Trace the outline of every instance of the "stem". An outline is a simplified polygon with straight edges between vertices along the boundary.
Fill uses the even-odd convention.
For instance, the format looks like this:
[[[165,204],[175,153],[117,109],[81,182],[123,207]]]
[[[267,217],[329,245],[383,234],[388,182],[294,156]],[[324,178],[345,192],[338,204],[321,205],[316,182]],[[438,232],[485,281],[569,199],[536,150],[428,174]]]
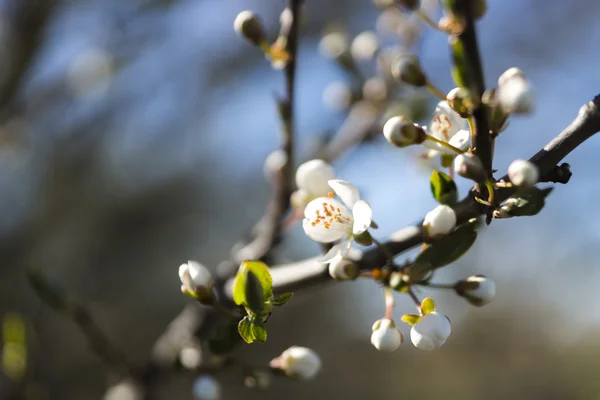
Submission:
[[[384,286],[384,296],[386,309],[385,312],[385,318],[390,319],[391,321],[393,310],[395,305],[395,301],[393,293],[391,289],[391,288],[386,286],[385,288]]]
[[[415,283],[418,285],[427,287],[431,288],[442,289],[453,289],[455,288],[455,284],[448,284],[428,283]]]
[[[416,9],[418,10],[413,11],[413,14],[417,15],[424,23],[434,29],[439,31],[440,29],[438,25],[435,21],[432,20],[430,16],[420,9]]]
[[[446,100],[446,95],[439,89],[434,85],[431,82],[427,81],[427,82],[425,85],[426,87],[430,92],[441,100]]]
[[[488,201],[490,204],[494,204],[494,192],[495,194],[494,184],[491,180],[487,180],[485,183],[485,185],[488,191]]]
[[[415,304],[420,314],[421,312],[421,310],[420,305],[421,307],[421,302],[414,292],[412,288],[412,287],[409,286],[407,292]]]
[[[458,154],[462,154],[465,152],[455,147],[444,141],[434,137],[434,136],[429,135],[428,134],[426,139],[434,142],[439,144],[444,147]]]
[[[385,244],[372,237],[371,238],[381,251],[387,257],[391,267],[392,266],[394,265],[394,257],[393,253],[389,250]]]

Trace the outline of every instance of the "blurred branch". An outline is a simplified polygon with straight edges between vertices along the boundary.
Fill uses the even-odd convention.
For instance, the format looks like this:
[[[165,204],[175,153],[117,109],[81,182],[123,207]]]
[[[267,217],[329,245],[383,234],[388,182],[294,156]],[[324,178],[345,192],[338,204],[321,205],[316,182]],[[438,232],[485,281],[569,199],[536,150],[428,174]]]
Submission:
[[[556,137],[530,159],[538,168],[542,177],[552,176],[556,171],[558,163],[581,144],[595,134],[600,131],[600,93],[590,102],[582,106],[575,120]],[[294,291],[316,284],[331,281],[327,266],[317,262],[316,257],[281,266],[273,266],[272,271],[275,291]],[[385,245],[395,256],[423,243],[424,238],[421,220],[418,224],[401,229],[392,235]],[[453,206],[457,217],[457,226],[485,213],[486,207],[474,200],[475,193],[473,188],[468,196],[460,202]],[[361,259],[357,262],[361,270],[372,270],[380,267],[387,262],[387,256],[380,251],[377,246],[363,253]],[[496,193],[499,202],[506,200],[515,192],[515,188],[499,188]],[[500,180],[509,181],[508,176],[504,176]]]
[[[116,348],[98,326],[91,314],[87,309],[69,299],[66,293],[53,285],[38,271],[28,271],[28,279],[30,286],[36,293],[40,300],[50,307],[64,315],[75,323],[86,337],[93,352],[108,366],[122,373],[129,373],[134,370],[125,355]]]
[[[10,0],[2,6],[1,11],[9,24],[8,40],[11,51],[9,60],[2,60],[2,62],[9,65],[8,73],[3,76],[0,82],[0,110],[6,115],[5,108],[13,102],[39,49],[43,38],[43,32],[53,10],[58,5],[58,0]]]

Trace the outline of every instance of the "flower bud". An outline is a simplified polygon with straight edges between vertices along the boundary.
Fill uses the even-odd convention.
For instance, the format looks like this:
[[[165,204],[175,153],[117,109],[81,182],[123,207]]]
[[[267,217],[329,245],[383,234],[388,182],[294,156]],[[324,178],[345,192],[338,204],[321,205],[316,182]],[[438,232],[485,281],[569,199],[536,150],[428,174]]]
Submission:
[[[306,206],[311,200],[311,199],[307,192],[303,190],[297,190],[293,192],[292,193],[290,197],[290,202],[291,206],[295,209],[304,209]]]
[[[502,206],[497,209],[493,211],[493,217],[499,219],[507,218],[511,218],[514,216],[512,212],[514,208],[518,205],[519,201],[517,198],[509,198]]]
[[[321,39],[318,46],[320,54],[324,57],[333,60],[339,60],[344,57],[348,55],[349,47],[348,38],[345,32],[339,30],[335,30],[325,34]]]
[[[475,155],[471,153],[464,153],[457,156],[454,161],[454,169],[455,173],[461,176],[472,180],[476,182],[482,182],[486,180],[487,175],[479,158]]]
[[[529,161],[521,160],[514,160],[510,165],[508,169],[508,176],[514,186],[526,188],[534,185],[538,182],[539,176],[539,171],[537,167]]]
[[[492,301],[496,293],[496,286],[493,280],[482,275],[473,275],[462,281],[460,281],[456,284],[455,289],[457,294],[463,297],[472,304],[476,306],[482,306],[487,304]]]
[[[453,89],[447,94],[446,99],[451,109],[457,113],[460,117],[465,118],[470,117],[475,106],[474,100],[467,89],[458,87]]]
[[[336,178],[335,173],[332,166],[323,160],[317,159],[313,159],[301,164],[298,168],[296,172],[295,178],[298,189],[306,192],[311,199],[319,197],[326,197],[331,190],[328,181]]]
[[[193,395],[196,400],[217,400],[221,398],[221,390],[220,386],[217,381],[213,378],[209,376],[201,376],[194,382],[193,389]]]
[[[387,318],[383,318],[375,322],[372,329],[371,342],[376,349],[380,351],[389,352],[396,351],[403,341],[403,335],[396,327],[393,321]]]
[[[359,269],[357,265],[353,262],[342,258],[338,258],[329,264],[329,273],[332,278],[340,281],[347,280],[352,280],[356,279],[359,275]]]
[[[427,134],[423,129],[404,116],[396,116],[389,119],[385,124],[383,128],[383,133],[388,142],[397,147],[405,147],[414,144],[419,144],[426,140]]]
[[[444,344],[451,332],[451,326],[448,318],[444,315],[434,311],[422,317],[417,324],[412,327],[410,335],[412,342],[418,349],[430,351],[440,347]]]
[[[394,0],[394,3],[402,9],[406,10],[407,11],[414,11],[419,9],[420,7],[420,0]]]
[[[499,89],[498,94],[498,99],[503,108],[511,113],[518,114],[527,114],[532,112],[535,107],[535,91],[521,70],[517,68],[513,67],[503,73],[498,80]]]
[[[104,395],[103,400],[142,400],[144,396],[142,388],[131,379],[126,379],[109,388]]]
[[[426,76],[421,67],[417,56],[404,54],[398,57],[392,64],[392,76],[399,82],[406,83],[418,87],[426,86],[427,80]]]
[[[184,293],[189,292],[194,297],[202,302],[206,302],[211,298],[212,292],[212,285],[213,283],[211,273],[206,267],[199,263],[194,261],[188,261],[188,263],[182,264],[179,268],[179,275],[182,285],[182,290]]]
[[[430,237],[435,238],[449,233],[455,228],[457,220],[456,215],[453,209],[446,205],[440,205],[426,214],[424,220],[423,224],[426,234]]]
[[[379,43],[377,37],[375,33],[371,31],[366,31],[357,35],[353,40],[350,47],[350,52],[353,58],[357,61],[367,61],[373,59],[379,48]]]
[[[237,34],[247,39],[255,45],[259,46],[265,42],[265,33],[261,22],[257,15],[250,11],[246,10],[239,13],[234,20],[234,29]]]
[[[286,350],[278,357],[272,360],[270,363],[271,368],[279,369],[284,372],[287,376],[298,379],[306,380],[314,378],[321,368],[321,361],[317,354],[312,350],[308,348],[296,346],[292,346]]]

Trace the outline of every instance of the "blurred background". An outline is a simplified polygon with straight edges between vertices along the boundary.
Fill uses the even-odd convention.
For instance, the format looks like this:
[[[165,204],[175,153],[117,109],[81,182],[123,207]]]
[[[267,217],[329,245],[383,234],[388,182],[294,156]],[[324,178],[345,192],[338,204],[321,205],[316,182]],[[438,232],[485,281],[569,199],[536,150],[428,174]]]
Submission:
[[[101,399],[112,375],[90,350],[86,340],[74,323],[41,303],[26,282],[25,267],[37,267],[90,310],[110,339],[135,362],[147,361],[154,341],[189,300],[180,294],[177,267],[190,258],[214,269],[235,243],[261,215],[271,193],[263,172],[264,158],[278,146],[279,124],[272,93],[283,93],[283,79],[258,50],[236,36],[231,26],[237,13],[248,8],[258,13],[274,41],[284,0],[0,0],[0,315],[6,320],[16,313],[25,322],[27,341],[27,371],[16,399]],[[499,286],[496,301],[478,310],[450,293],[428,292],[453,322],[453,332],[443,349],[428,354],[407,343],[393,354],[378,353],[369,342],[371,323],[384,315],[383,295],[373,282],[336,283],[300,293],[269,321],[269,342],[241,348],[240,356],[263,366],[291,344],[310,346],[320,354],[325,369],[313,382],[301,383],[278,378],[266,392],[245,389],[241,373],[231,370],[217,374],[224,399],[328,399],[503,399],[507,398],[600,399],[600,297],[598,293],[600,244],[597,178],[599,139],[593,138],[567,158],[574,174],[568,185],[557,187],[538,217],[494,221],[464,258],[441,272],[436,279],[448,283],[477,272],[493,277]],[[574,119],[579,108],[600,91],[598,2],[590,0],[488,0],[489,11],[478,26],[487,84],[491,86],[505,69],[519,65],[537,89],[538,108],[532,116],[515,118],[496,143],[495,167],[502,173],[513,159],[530,157]],[[349,40],[366,29],[376,31],[382,47],[380,54],[393,53],[412,22],[395,12],[384,14],[369,0],[306,1],[298,65],[297,130],[298,160],[304,160],[345,120],[345,87],[354,83],[335,62],[318,53],[323,30],[334,23],[346,30]],[[339,176],[356,184],[371,203],[383,237],[418,219],[435,205],[428,188],[431,166],[419,160],[419,152],[394,149],[379,136],[339,157],[334,164]],[[446,35],[424,28],[413,45],[432,81],[445,92],[452,88]],[[297,228],[287,233],[280,254],[282,262],[316,255],[318,247]],[[192,399],[193,377],[187,375],[159,384],[155,396],[160,399]],[[399,93],[425,109],[421,123],[426,123],[436,101],[425,93],[396,88],[375,98],[375,103]],[[5,370],[0,380],[0,397],[7,398],[16,384]],[[356,63],[366,78],[376,75],[379,62],[364,60]],[[408,297],[398,296],[397,317],[413,309]],[[469,182],[459,183],[464,194]]]

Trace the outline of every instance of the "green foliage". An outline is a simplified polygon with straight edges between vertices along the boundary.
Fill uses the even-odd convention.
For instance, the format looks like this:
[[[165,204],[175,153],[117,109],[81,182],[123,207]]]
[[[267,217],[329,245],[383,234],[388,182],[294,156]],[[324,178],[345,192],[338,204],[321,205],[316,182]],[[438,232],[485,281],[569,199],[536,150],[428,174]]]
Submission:
[[[288,302],[291,298],[293,295],[293,293],[289,292],[287,293],[281,294],[281,295],[273,299],[272,304],[275,306],[282,306]]]
[[[432,172],[430,179],[430,185],[431,191],[435,200],[442,204],[451,205],[455,203],[458,199],[458,192],[457,187],[454,181],[448,175],[440,171],[436,170]]]
[[[538,214],[542,210],[545,205],[545,198],[550,194],[553,189],[552,187],[541,189],[535,187],[519,190],[506,205],[505,209],[508,214],[512,216],[533,216]]]
[[[457,260],[468,251],[475,241],[477,237],[477,232],[475,231],[474,224],[469,223],[460,227],[453,232],[432,243],[421,252],[415,261],[414,269],[419,273],[425,273],[440,268]]]
[[[436,307],[435,303],[432,298],[426,297],[421,303],[421,312],[425,315],[429,314],[435,311]]]
[[[421,317],[420,315],[414,314],[404,314],[401,318],[402,321],[409,325],[413,326],[417,324],[420,321]]]

